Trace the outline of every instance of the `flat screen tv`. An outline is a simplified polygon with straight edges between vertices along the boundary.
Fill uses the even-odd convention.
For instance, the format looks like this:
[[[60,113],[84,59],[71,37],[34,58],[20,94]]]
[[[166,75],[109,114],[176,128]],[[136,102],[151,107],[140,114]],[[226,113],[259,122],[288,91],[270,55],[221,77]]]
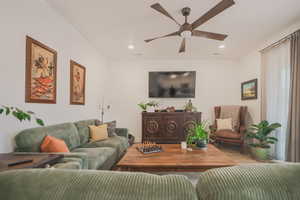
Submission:
[[[149,72],[149,97],[152,98],[194,98],[195,96],[196,75],[196,71],[175,71],[171,72]]]

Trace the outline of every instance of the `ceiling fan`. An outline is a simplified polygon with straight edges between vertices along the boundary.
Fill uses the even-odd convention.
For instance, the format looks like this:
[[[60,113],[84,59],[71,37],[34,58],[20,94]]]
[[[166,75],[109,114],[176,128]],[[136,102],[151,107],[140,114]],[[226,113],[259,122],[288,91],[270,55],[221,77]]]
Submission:
[[[186,38],[190,38],[191,36],[202,37],[215,40],[224,41],[225,39],[228,35],[221,34],[203,31],[197,30],[195,29],[217,15],[235,4],[234,0],[222,0],[222,1],[202,16],[194,22],[192,24],[188,23],[187,19],[191,12],[191,8],[187,7],[186,7],[181,10],[182,14],[185,18],[185,23],[182,25],[177,21],[158,3],[151,5],[153,6],[150,7],[159,12],[172,20],[180,27],[178,31],[160,37],[156,37],[151,39],[145,40],[146,43],[150,42],[154,40],[173,36],[181,36],[183,39],[180,48],[179,53],[181,53],[185,52],[186,44]]]

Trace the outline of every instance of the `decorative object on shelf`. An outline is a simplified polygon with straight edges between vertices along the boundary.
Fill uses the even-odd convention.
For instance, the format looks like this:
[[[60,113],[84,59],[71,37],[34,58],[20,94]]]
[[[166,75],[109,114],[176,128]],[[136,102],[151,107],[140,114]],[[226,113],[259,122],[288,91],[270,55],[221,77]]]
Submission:
[[[191,100],[188,101],[188,102],[184,107],[185,112],[197,112],[197,108],[194,106],[193,105]]]
[[[151,101],[146,103],[142,102],[137,105],[144,111],[142,112],[147,112],[147,108],[150,107],[151,109],[150,113],[151,112],[155,112],[155,108],[157,108],[159,104],[159,103],[155,101]]]
[[[241,98],[242,100],[246,100],[257,99],[258,95],[258,89],[257,82],[258,84],[258,79],[252,79],[254,80],[247,81],[242,83],[241,86]]]
[[[44,126],[44,121],[42,119],[38,118],[34,112],[30,111],[24,111],[16,107],[6,106],[0,105],[0,114],[7,116],[11,115],[20,121],[20,122],[25,121],[31,121],[33,117],[34,118],[36,123],[41,126]]]
[[[270,157],[270,150],[271,146],[270,145],[274,144],[279,140],[275,137],[270,136],[271,133],[282,126],[278,123],[269,124],[269,122],[265,120],[263,121],[262,121],[258,124],[253,124],[247,131],[247,138],[251,138],[256,140],[249,144],[250,145],[252,154],[256,159],[261,160],[268,160]]]
[[[86,72],[86,68],[72,60],[70,62],[70,104],[77,105],[84,105],[85,103],[85,88]]]
[[[27,36],[26,39],[26,76],[25,101],[29,103],[43,103],[56,104],[56,87],[57,73],[56,75],[57,69],[57,52],[43,44]]]
[[[204,122],[194,122],[194,127],[190,128],[186,140],[188,145],[191,146],[194,144],[197,148],[204,149],[206,149],[209,140],[208,123],[207,121],[202,121]]]
[[[104,99],[103,97],[102,104],[100,105],[101,115],[101,122],[104,122],[104,118],[105,112],[110,110],[111,106],[109,105],[105,105],[104,103]]]
[[[170,106],[172,107],[167,107],[166,110],[168,112],[176,112],[176,110],[174,106]]]
[[[138,144],[138,146],[136,147],[138,151],[139,151],[144,154],[158,153],[163,151],[162,146],[152,142],[146,141],[148,142],[143,142],[142,144]]]
[[[181,149],[185,150],[186,148],[187,150],[187,142],[186,141],[182,141],[181,144]]]
[[[128,134],[128,141],[131,147],[133,145],[135,141],[135,137],[131,134]]]

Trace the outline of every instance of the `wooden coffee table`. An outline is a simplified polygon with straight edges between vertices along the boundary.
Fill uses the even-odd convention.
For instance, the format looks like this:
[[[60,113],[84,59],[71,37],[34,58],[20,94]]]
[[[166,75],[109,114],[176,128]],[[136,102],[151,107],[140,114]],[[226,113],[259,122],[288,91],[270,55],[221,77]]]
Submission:
[[[122,171],[131,171],[154,172],[168,172],[172,171],[179,172],[194,172],[203,171],[214,168],[226,167],[233,166],[237,164],[224,153],[211,144],[208,145],[208,149],[206,151],[202,150],[197,150],[193,149],[193,151],[182,150],[180,144],[162,144],[164,152],[149,154],[143,154],[136,149],[137,143],[129,148],[127,152],[124,157],[120,160],[116,166],[116,169]]]
[[[32,153],[34,154],[28,153],[8,153],[6,154],[0,154],[0,172],[2,171],[19,169],[32,168],[45,168],[50,167],[55,164],[59,162],[64,156],[63,155],[55,154],[45,154]],[[20,165],[16,163],[21,162]],[[10,166],[8,166],[12,164],[14,165]]]

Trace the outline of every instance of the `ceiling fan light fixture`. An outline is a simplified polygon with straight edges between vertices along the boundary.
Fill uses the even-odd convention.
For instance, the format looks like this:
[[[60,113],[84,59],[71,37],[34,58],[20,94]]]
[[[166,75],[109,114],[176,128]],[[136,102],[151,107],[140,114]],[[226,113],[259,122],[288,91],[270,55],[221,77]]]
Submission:
[[[129,51],[130,50],[134,50],[135,48],[135,46],[131,44],[129,45],[128,46]]]
[[[181,32],[180,35],[181,37],[186,38],[191,38],[192,36],[192,32],[188,30]]]

